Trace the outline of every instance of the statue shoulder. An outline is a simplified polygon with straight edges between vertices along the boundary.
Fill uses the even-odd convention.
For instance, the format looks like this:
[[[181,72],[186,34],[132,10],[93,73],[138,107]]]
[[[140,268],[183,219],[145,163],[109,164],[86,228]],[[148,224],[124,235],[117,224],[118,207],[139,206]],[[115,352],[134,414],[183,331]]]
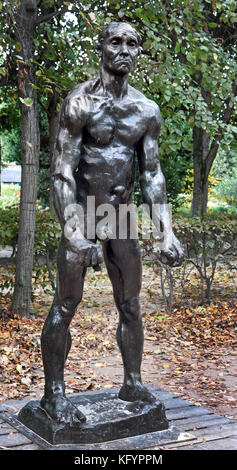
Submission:
[[[149,122],[149,124],[152,123],[160,128],[161,124],[161,116],[160,109],[157,103],[154,101],[148,98],[142,93],[138,90],[130,86],[129,87],[129,91],[132,98],[137,100],[141,102],[143,106],[144,112],[144,116],[148,116]]]
[[[92,79],[80,84],[75,86],[67,96],[64,101],[62,105],[61,112],[61,117],[65,124],[75,124],[79,127],[83,127],[85,125],[87,117],[91,107],[90,95],[95,86],[96,79]]]
[[[154,126],[160,130],[162,120],[161,117],[160,109],[158,105],[158,104],[151,100],[148,100],[152,110],[151,117],[152,122]]]

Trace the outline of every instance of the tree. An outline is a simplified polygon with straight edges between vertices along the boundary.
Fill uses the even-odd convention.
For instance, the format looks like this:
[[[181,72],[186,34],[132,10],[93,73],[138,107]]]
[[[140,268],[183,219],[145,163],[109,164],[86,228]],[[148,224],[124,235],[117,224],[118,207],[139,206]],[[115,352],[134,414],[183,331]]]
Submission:
[[[93,23],[94,16],[92,12],[100,2],[98,1],[84,2],[83,11],[79,8],[80,5],[73,4],[72,13],[66,20],[56,17],[50,24],[42,22],[38,29],[36,40],[37,48],[35,58],[35,63],[37,64],[36,81],[39,103],[48,121],[47,132],[45,127],[41,133],[41,146],[43,157],[41,160],[44,164],[43,172],[45,177],[41,181],[49,190],[50,174],[50,164],[54,146],[58,115],[61,102],[76,84],[86,80],[96,73],[95,68],[96,56],[93,50],[94,39],[97,32],[99,32],[97,23]]]
[[[39,125],[37,102],[36,69],[34,62],[34,56],[35,46],[34,39],[36,28],[41,22],[48,21],[56,15],[65,11],[68,7],[65,8],[64,2],[59,2],[59,8],[54,8],[54,2],[40,2],[41,6],[40,11],[36,0],[23,0],[19,3],[6,1],[4,6],[10,28],[9,35],[9,43],[12,49],[18,52],[16,61],[18,66],[17,71],[18,88],[20,100],[21,120],[22,177],[20,209],[20,219],[18,237],[18,245],[16,269],[15,285],[12,303],[12,308],[14,312],[23,315],[28,315],[30,306],[33,260],[33,255],[37,190],[38,173],[40,144]]]
[[[29,310],[29,304],[31,296],[31,283],[33,260],[34,232],[35,228],[35,214],[37,191],[38,163],[39,147],[39,129],[36,91],[32,86],[35,81],[35,77],[34,66],[32,61],[34,46],[33,41],[37,15],[37,2],[34,0],[26,0],[21,2],[19,6],[12,5],[8,5],[8,10],[11,20],[12,27],[14,28],[15,37],[19,45],[18,74],[18,84],[20,97],[21,123],[22,176],[20,211],[21,215],[20,220],[18,236],[18,247],[15,286],[12,304],[13,311],[17,313],[27,314]]]
[[[13,312],[28,315],[30,309],[35,221],[40,143],[38,108],[38,100],[37,91],[41,89],[37,84],[37,77],[42,75],[46,78],[48,87],[44,85],[52,100],[48,100],[48,107],[50,134],[50,143],[51,151],[54,136],[58,97],[56,87],[49,86],[55,82],[46,75],[57,75],[58,58],[49,37],[52,25],[57,24],[59,38],[65,25],[62,21],[64,14],[68,11],[81,16],[84,24],[91,26],[83,10],[88,11],[92,3],[87,1],[83,7],[80,3],[49,0],[20,0],[6,0],[0,4],[4,12],[0,26],[1,38],[1,46],[4,51],[3,57],[0,62],[0,69],[1,83],[6,86],[10,84],[18,87],[16,93],[19,97],[21,114],[21,151],[22,177],[20,211],[20,222],[19,227],[15,285],[12,303]],[[37,52],[43,44],[47,46],[44,52],[46,59],[54,60],[54,67],[50,67],[46,74],[47,65],[43,66],[37,62]],[[49,26],[45,29],[49,40],[44,38],[45,30],[41,31],[43,23]],[[100,3],[94,1],[94,5]],[[61,57],[61,62],[65,58]]]

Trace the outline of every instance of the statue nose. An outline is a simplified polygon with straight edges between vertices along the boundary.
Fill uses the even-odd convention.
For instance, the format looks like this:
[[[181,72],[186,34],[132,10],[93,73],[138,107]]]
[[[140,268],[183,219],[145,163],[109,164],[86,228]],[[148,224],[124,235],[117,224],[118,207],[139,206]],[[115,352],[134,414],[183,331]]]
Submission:
[[[124,56],[128,56],[129,55],[127,45],[125,44],[123,44],[121,48],[121,54]]]

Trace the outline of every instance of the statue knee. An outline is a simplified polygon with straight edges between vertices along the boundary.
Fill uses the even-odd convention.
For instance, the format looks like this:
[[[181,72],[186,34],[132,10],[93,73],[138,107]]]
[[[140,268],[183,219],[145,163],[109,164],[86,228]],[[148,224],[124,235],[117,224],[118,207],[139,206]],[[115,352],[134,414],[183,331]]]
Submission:
[[[76,309],[81,299],[75,298],[69,298],[71,297],[64,299],[61,304],[61,309],[60,307],[62,317],[63,319],[66,323],[70,323],[76,311]]]
[[[140,304],[139,299],[138,297],[134,297],[121,304],[119,310],[122,318],[121,318],[123,322],[129,323],[134,322],[141,321]]]

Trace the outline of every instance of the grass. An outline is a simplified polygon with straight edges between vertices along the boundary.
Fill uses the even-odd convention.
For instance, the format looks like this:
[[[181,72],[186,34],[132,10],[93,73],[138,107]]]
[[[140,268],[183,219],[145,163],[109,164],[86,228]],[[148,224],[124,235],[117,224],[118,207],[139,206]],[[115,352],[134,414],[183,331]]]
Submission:
[[[230,205],[219,197],[218,196],[210,195],[208,199],[207,214],[207,215],[220,214],[227,214],[231,216],[232,215],[236,214],[237,208],[236,206],[232,205]],[[191,202],[189,193],[185,198],[182,193],[183,203],[177,210],[176,209],[177,214],[182,215],[182,214],[187,216],[190,215],[191,207]]]
[[[0,208],[4,208],[18,204],[20,201],[20,185],[18,184],[13,184],[1,183]]]

